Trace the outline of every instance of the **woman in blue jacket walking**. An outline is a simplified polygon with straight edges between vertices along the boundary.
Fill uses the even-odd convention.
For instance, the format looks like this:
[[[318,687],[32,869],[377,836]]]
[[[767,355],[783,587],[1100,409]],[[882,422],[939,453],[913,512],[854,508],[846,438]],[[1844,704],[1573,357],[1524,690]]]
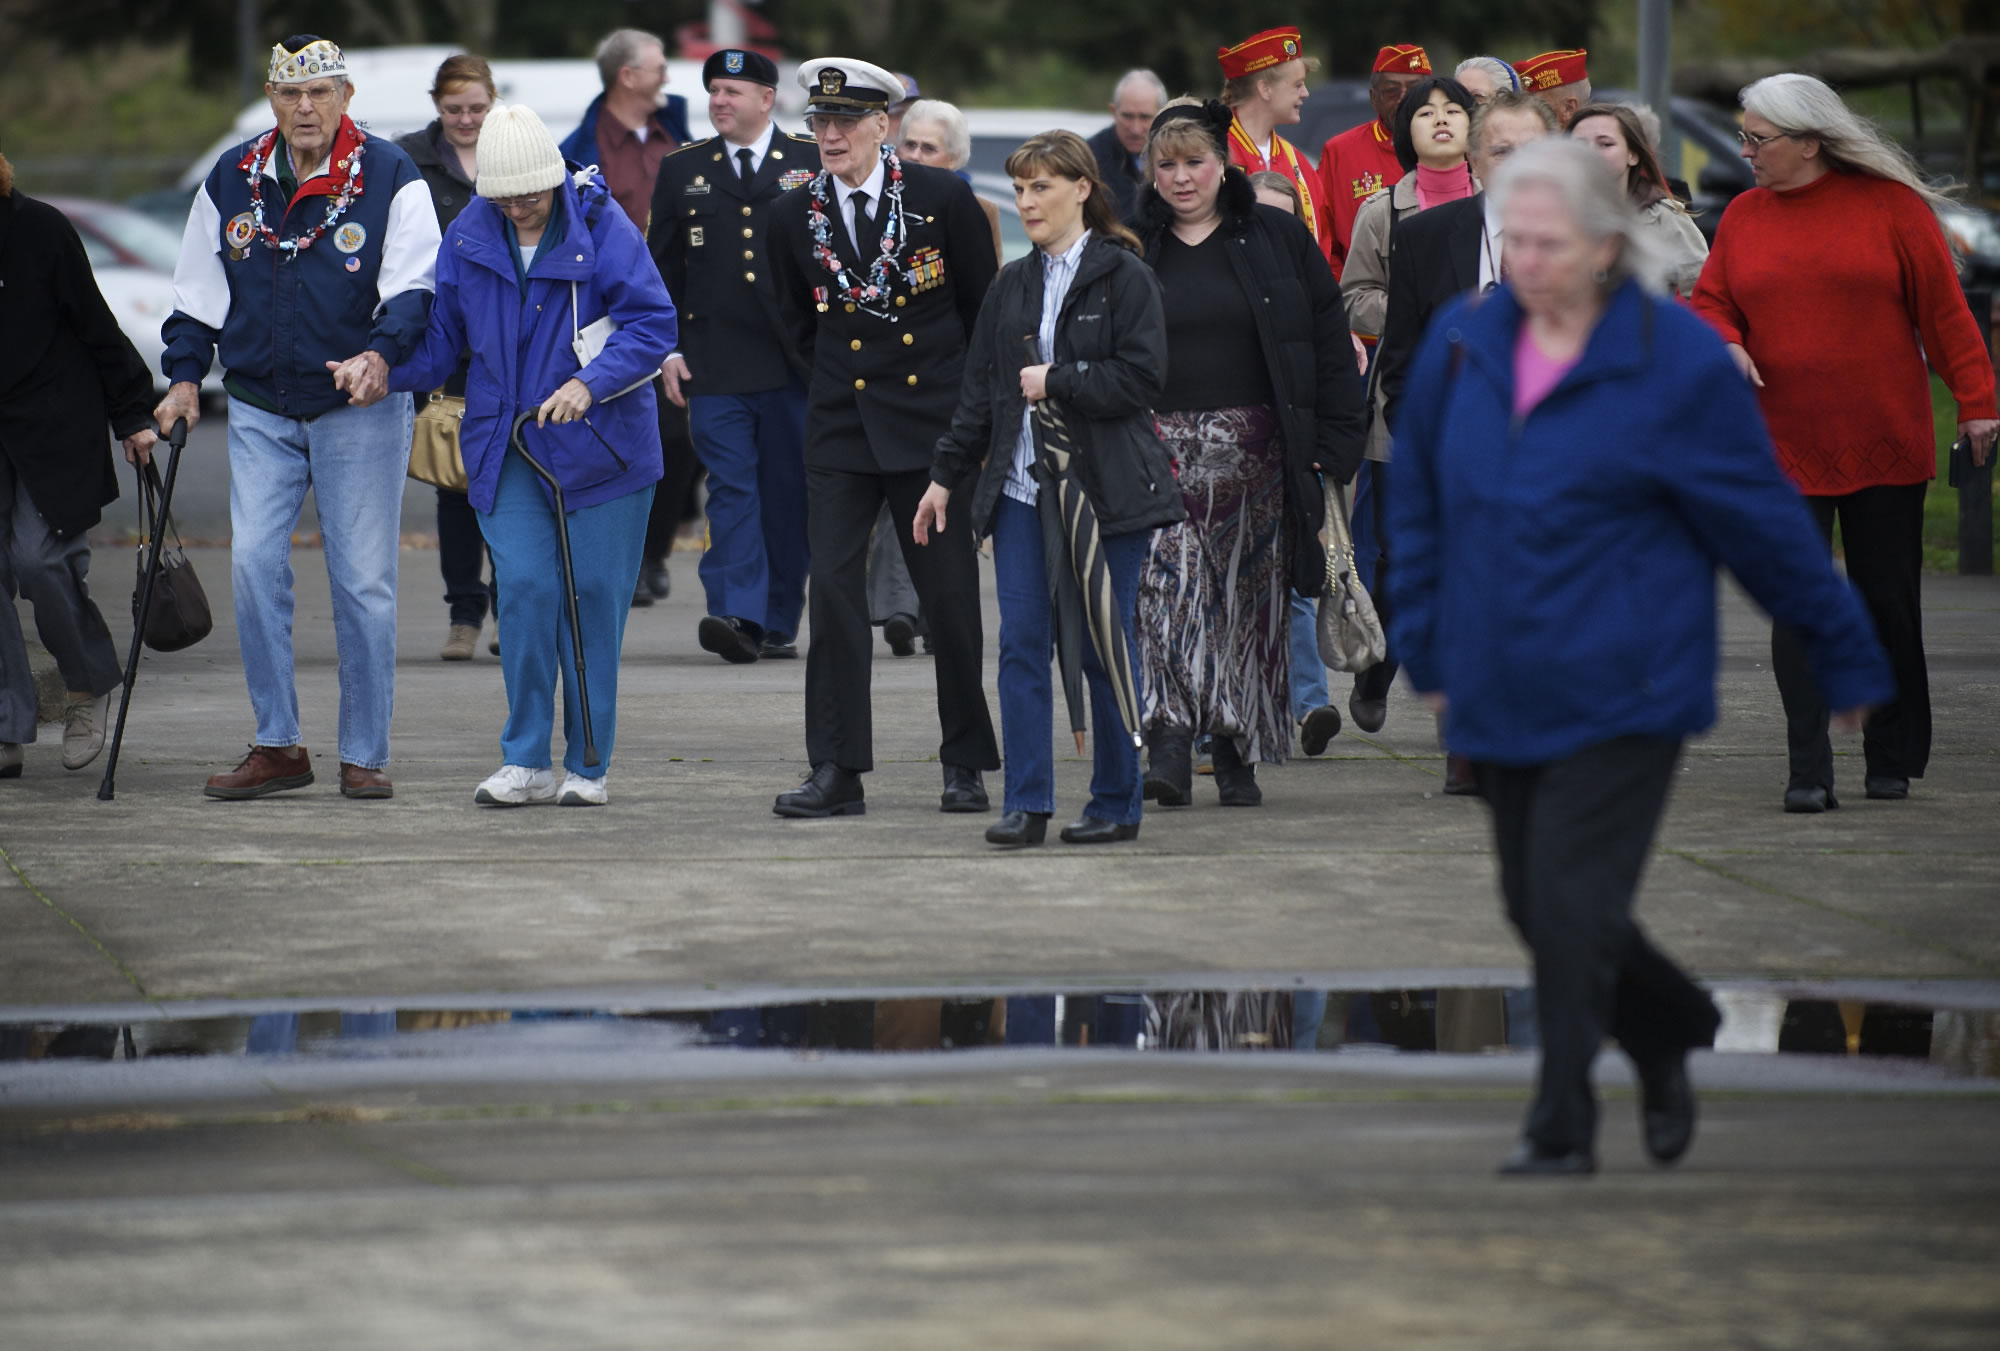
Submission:
[[[569,173],[551,135],[530,108],[502,105],[489,114],[479,134],[477,199],[446,229],[439,253],[436,297],[422,345],[390,375],[392,390],[425,390],[440,384],[468,348],[467,405],[460,441],[469,481],[468,496],[493,557],[507,641],[501,656],[510,709],[501,740],[503,765],[474,792],[487,805],[602,805],[614,738],[618,660],[653,491],[662,471],[657,415],[650,381],[678,339],[674,309],[640,234],[595,174]],[[603,763],[586,771],[580,707],[568,688],[575,666],[563,606],[553,499],[522,458],[508,452],[513,419],[525,411],[536,415],[528,448],[564,485],[595,740]],[[550,766],[554,695],[559,671],[564,682],[565,777],[559,787]],[[585,365],[574,350],[577,333],[608,317],[617,328]]]
[[[1397,426],[1397,493],[1390,498],[1392,635],[1414,687],[1445,714],[1448,745],[1469,757],[1492,815],[1507,915],[1532,950],[1543,1050],[1537,1095],[1506,1173],[1553,1174],[1594,1172],[1596,1111],[1589,1070],[1607,1029],[1634,1062],[1641,1084],[1644,1146],[1667,1164],[1687,1150],[1695,1122],[1685,1052],[1712,1042],[1719,1015],[1705,993],[1646,940],[1630,916],[1633,898],[1685,739],[1715,721],[1716,566],[1726,566],[1772,616],[1804,633],[1822,689],[1850,726],[1895,690],[1888,665],[1856,596],[1831,568],[1803,502],[1781,472],[1752,392],[1703,321],[1659,295],[1667,270],[1619,185],[1579,142],[1551,139],[1520,150],[1491,187],[1504,230],[1506,285],[1441,311],[1414,362]]]

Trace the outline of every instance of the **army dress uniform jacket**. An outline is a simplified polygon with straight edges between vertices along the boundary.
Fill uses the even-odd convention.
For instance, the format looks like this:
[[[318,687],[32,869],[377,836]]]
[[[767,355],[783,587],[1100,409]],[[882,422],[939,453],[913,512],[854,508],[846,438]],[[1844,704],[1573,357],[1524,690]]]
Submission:
[[[821,167],[814,140],[774,129],[770,146],[748,184],[742,180],[730,146],[719,135],[688,145],[663,159],[651,204],[646,241],[675,305],[681,324],[678,351],[688,364],[692,395],[745,394],[784,388],[795,377],[803,383],[810,372],[779,309],[767,246],[772,205],[784,194],[808,181]]]
[[[950,171],[905,162],[901,164],[907,237],[891,277],[885,318],[835,295],[835,279],[814,256],[809,222],[811,186],[785,194],[772,208],[770,252],[779,305],[810,368],[805,455],[806,467],[865,473],[928,472],[937,440],[946,432],[957,404],[966,350],[985,295],[997,271],[991,229],[970,187]],[[831,245],[855,276],[866,276],[841,216],[837,190],[829,184],[826,210]]]

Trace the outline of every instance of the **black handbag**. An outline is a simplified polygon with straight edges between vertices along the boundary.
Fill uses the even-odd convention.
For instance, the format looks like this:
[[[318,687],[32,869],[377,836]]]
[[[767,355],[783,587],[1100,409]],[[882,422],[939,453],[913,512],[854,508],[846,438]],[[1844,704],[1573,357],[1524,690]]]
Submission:
[[[144,645],[160,652],[177,651],[197,643],[213,630],[210,606],[170,517],[162,519],[158,507],[164,490],[157,466],[150,461],[138,470],[144,529],[138,551],[137,576],[132,604],[135,627],[142,627]],[[149,607],[144,617],[140,614],[149,544],[159,531],[172,535],[171,547],[162,547],[158,556]]]

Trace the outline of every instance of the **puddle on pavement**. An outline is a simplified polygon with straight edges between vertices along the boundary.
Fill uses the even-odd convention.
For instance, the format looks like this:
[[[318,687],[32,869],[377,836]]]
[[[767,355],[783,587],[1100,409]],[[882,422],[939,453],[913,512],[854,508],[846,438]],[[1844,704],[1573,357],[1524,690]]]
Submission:
[[[1501,1053],[1533,1050],[1538,1044],[1534,994],[1530,988],[1394,988],[1374,991],[1210,990],[829,999],[710,1009],[383,1009],[314,1011],[104,1023],[0,1023],[0,1061],[136,1059],[217,1056],[423,1057],[487,1051],[685,1047],[883,1052],[1018,1046],[1120,1048],[1139,1051],[1255,1051],[1340,1053]],[[1779,990],[1735,985],[1714,992],[1725,1015],[1716,1050],[1752,1054],[1876,1057],[1926,1062],[1969,1077],[2000,1078],[2000,1008],[1928,1007],[1922,1004],[1795,996]]]

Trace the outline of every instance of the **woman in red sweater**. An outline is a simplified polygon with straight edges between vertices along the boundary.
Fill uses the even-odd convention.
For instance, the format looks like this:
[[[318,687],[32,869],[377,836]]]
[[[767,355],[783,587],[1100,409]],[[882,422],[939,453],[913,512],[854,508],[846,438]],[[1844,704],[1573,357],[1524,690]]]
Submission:
[[[1848,109],[1830,87],[1809,76],[1782,73],[1743,89],[1743,152],[1758,183],[1728,206],[1694,297],[1693,306],[1722,334],[1737,365],[1756,387],[1782,466],[1805,496],[1829,542],[1838,516],[1849,577],[1863,596],[1898,678],[1898,697],[1871,714],[1864,732],[1866,796],[1900,800],[1926,768],[1931,743],[1931,715],[1919,608],[1923,498],[1935,470],[1935,440],[1926,363],[1948,384],[1957,405],[1958,429],[1982,464],[1999,432],[1992,361],[1959,288],[1951,255],[1933,210],[1946,200],[1924,185],[1909,157]],[[1773,662],[1787,717],[1790,767],[1785,810],[1815,814],[1836,806],[1827,709],[1809,673],[1797,635],[1780,625],[1772,634]]]

